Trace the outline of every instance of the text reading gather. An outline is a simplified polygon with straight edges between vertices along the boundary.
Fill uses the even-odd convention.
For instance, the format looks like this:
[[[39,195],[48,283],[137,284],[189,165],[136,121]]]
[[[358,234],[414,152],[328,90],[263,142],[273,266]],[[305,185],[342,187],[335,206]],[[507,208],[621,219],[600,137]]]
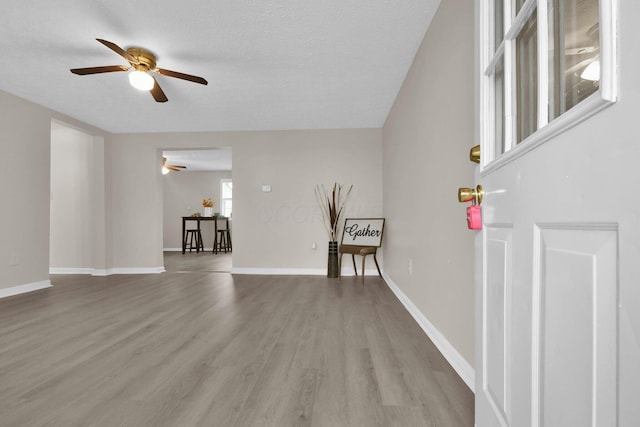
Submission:
[[[372,229],[370,228],[370,224],[367,224],[366,228],[359,229],[359,224],[354,224],[345,228],[345,232],[355,241],[357,237],[378,237],[382,234],[380,230]]]

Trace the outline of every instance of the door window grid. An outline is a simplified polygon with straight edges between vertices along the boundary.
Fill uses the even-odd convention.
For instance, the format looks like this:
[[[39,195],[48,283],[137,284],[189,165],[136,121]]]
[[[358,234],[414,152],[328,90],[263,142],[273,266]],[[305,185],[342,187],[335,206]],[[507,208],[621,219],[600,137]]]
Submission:
[[[481,136],[483,167],[503,157],[514,158],[576,124],[615,101],[616,97],[615,60],[615,1],[601,4],[593,0],[483,0],[480,41],[485,65],[481,86]],[[559,46],[576,45],[580,42],[601,43],[599,49],[587,46],[590,54],[579,63],[568,64],[565,57],[582,49],[559,51]],[[596,82],[585,82],[584,75],[577,75],[576,70],[599,59],[600,75]],[[526,140],[525,148],[507,156],[503,156],[519,143]],[[577,13],[579,5],[583,15],[586,4],[594,13],[583,16]],[[596,21],[589,32],[584,30],[589,19]],[[573,31],[566,33],[567,28],[579,27],[585,33]],[[594,34],[599,28],[600,37]]]

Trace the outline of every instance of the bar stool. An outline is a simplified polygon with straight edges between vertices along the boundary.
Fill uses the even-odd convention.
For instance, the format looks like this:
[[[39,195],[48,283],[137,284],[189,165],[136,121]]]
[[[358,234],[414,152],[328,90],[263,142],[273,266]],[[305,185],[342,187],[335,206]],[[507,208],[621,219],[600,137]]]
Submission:
[[[223,251],[226,253],[232,251],[232,246],[230,233],[229,226],[229,222],[228,218],[225,218],[225,223],[226,225],[224,229],[217,229],[218,234],[217,241],[218,245],[216,249],[219,251]]]
[[[189,253],[195,248],[197,252],[204,250],[202,237],[200,229],[187,229],[185,237],[185,249],[189,249]],[[195,240],[195,246],[194,243],[194,238]]]

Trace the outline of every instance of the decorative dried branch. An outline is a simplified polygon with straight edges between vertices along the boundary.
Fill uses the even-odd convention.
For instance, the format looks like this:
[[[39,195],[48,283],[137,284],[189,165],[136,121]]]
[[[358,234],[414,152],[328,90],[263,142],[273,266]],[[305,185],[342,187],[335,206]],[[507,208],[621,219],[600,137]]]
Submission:
[[[340,221],[342,217],[346,203],[352,191],[353,185],[349,187],[346,196],[343,197],[342,189],[343,185],[334,182],[330,195],[324,185],[317,185],[315,189],[315,193],[318,204],[321,210],[330,241],[337,241],[340,230]]]
[[[323,195],[319,186],[316,186],[315,191],[316,199],[320,207],[323,218],[323,221],[327,231],[329,239],[331,240],[331,235],[330,222],[328,218],[326,206],[324,204],[324,200]]]

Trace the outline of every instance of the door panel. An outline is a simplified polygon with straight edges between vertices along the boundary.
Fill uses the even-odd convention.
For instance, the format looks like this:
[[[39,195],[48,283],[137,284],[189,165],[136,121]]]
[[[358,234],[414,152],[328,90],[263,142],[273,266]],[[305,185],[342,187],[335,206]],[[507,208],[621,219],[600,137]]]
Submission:
[[[483,298],[484,311],[484,351],[486,355],[484,366],[484,383],[482,392],[490,404],[495,417],[501,424],[506,425],[508,417],[508,402],[510,379],[510,351],[511,273],[512,230],[508,227],[491,227],[486,230],[486,236],[485,251],[489,254],[486,279],[485,294]]]
[[[548,426],[578,425],[583,426],[600,426],[616,419],[617,367],[617,251],[618,243],[617,228],[608,225],[574,226],[535,226],[536,261],[533,296],[534,333],[533,355],[533,425]]]
[[[635,426],[640,413],[637,397],[640,392],[640,340],[640,199],[624,196],[614,182],[629,182],[633,156],[623,162],[621,154],[631,147],[640,154],[640,149],[621,141],[609,140],[607,144],[590,144],[590,150],[583,151],[589,132],[585,130],[573,138],[545,144],[512,163],[478,177],[485,191],[483,204],[483,230],[477,236],[480,241],[478,263],[484,270],[477,275],[479,351],[477,355],[477,416],[478,426]]]

